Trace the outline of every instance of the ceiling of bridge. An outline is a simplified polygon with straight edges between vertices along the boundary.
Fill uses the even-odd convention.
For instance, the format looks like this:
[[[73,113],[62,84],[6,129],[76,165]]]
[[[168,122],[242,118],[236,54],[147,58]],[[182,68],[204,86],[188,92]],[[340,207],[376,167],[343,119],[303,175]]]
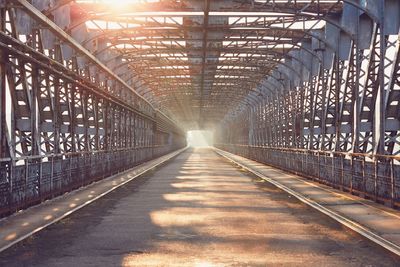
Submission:
[[[181,123],[186,128],[211,127],[215,123],[239,109],[251,103],[252,99],[264,93],[258,85],[276,69],[279,64],[285,64],[285,60],[290,60],[289,51],[298,49],[302,42],[310,42],[310,32],[324,27],[323,19],[327,16],[334,16],[342,10],[342,1],[335,1],[253,0],[236,1],[232,0],[217,1],[203,0],[179,0],[144,1],[132,0],[119,1],[77,0],[72,9],[72,25],[69,30],[76,39],[81,39],[86,47],[90,46],[98,58],[107,63],[114,72],[124,79],[153,104]],[[82,24],[91,38],[81,38]]]

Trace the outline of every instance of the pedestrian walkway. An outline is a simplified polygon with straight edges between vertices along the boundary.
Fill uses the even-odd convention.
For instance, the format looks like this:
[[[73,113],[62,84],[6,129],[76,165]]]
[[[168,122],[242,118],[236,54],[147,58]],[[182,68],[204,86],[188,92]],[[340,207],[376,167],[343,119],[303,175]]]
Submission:
[[[352,195],[332,188],[283,171],[249,159],[216,149],[219,153],[250,171],[265,177],[266,179],[280,187],[285,187],[307,203],[322,211],[355,230],[365,235],[372,240],[400,255],[400,212],[369,200]]]
[[[339,224],[325,215],[302,203],[290,195],[262,180],[242,171],[211,149],[191,149],[185,151],[155,172],[131,181],[47,228],[28,239],[19,243],[0,254],[0,266],[266,266],[275,265],[308,266],[395,266],[399,259],[389,252]]]

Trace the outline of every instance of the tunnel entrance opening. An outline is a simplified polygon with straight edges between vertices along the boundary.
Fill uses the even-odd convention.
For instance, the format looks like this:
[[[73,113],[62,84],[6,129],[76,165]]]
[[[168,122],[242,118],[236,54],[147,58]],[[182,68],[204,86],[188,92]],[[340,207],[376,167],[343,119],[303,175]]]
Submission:
[[[209,130],[191,130],[187,132],[187,140],[188,146],[193,147],[208,147],[213,146],[214,143],[213,132]]]

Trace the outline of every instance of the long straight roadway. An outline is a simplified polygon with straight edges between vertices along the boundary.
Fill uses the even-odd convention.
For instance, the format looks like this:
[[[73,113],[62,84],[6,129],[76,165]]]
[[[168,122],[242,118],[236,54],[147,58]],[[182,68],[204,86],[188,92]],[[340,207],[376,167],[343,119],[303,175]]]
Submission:
[[[211,149],[199,148],[187,150],[163,166],[154,171],[128,183],[69,216],[10,248],[0,254],[0,266],[204,266],[264,266],[279,265],[304,266],[398,266],[398,258],[380,247],[349,230],[330,218],[307,206],[288,194],[236,167]]]

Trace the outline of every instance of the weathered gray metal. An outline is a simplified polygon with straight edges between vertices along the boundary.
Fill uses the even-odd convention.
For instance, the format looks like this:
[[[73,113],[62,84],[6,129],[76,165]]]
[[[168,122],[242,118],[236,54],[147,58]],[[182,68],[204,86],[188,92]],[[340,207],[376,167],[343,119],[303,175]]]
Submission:
[[[185,136],[181,128],[166,115],[156,109],[123,80],[116,75],[103,63],[83,47],[60,27],[66,28],[70,23],[69,6],[62,5],[55,10],[53,22],[28,2],[22,1],[5,1],[0,7],[1,17],[0,42],[1,52],[0,73],[1,117],[0,184],[0,216],[7,214],[86,184],[132,167],[185,145]],[[32,1],[38,7],[47,1]]]
[[[0,0],[1,21],[0,30],[0,64],[1,174],[0,186],[2,207],[15,207],[50,196],[43,182],[62,176],[65,186],[57,179],[58,192],[78,183],[72,177],[74,172],[91,180],[185,145],[183,129],[216,127],[218,146],[290,170],[378,199],[399,203],[400,107],[400,62],[399,48],[400,1],[394,0],[377,0],[298,1],[294,0],[226,1],[167,0],[143,3],[132,3],[119,10],[95,1],[52,1]],[[87,158],[87,166],[78,160],[75,156]],[[106,160],[105,169],[98,168]],[[115,160],[121,163],[110,165]]]
[[[285,67],[278,67],[289,82],[285,82],[283,90],[274,83],[269,83],[271,90],[265,91],[269,96],[261,98],[257,106],[245,109],[238,108],[241,112],[226,116],[218,131],[218,147],[291,171],[319,180],[330,185],[398,206],[400,205],[400,81],[399,51],[400,47],[399,34],[400,1],[347,1],[343,6],[343,11],[325,24],[318,40],[311,36],[312,48],[318,55],[319,63],[313,59],[311,75],[306,75],[303,68],[293,62],[284,61],[305,75],[300,79]],[[303,55],[293,50],[289,54],[308,65]],[[393,21],[387,18],[393,15]]]

